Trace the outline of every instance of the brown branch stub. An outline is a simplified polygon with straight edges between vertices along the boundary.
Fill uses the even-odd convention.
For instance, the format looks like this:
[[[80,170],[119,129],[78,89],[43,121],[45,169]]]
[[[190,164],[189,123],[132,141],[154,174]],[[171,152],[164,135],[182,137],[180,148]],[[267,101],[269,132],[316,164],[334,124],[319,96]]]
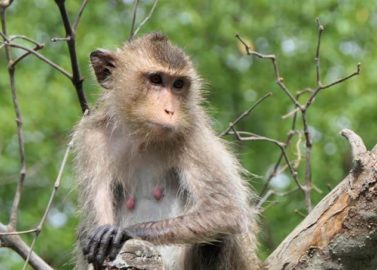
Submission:
[[[340,133],[341,135],[347,139],[351,146],[352,151],[352,155],[353,159],[354,160],[358,159],[360,156],[361,155],[367,152],[367,149],[362,139],[355,133],[351,130],[347,129],[343,129]]]

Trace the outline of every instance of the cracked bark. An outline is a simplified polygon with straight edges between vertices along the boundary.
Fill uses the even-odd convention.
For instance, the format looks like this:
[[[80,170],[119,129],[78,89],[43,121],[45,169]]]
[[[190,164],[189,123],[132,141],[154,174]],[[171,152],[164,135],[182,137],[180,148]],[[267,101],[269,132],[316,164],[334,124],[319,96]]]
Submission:
[[[325,197],[299,225],[286,238],[272,254],[266,260],[266,268],[270,270],[311,269],[355,270],[356,269],[371,270],[377,268],[377,145],[371,151],[367,151],[361,139],[350,130],[345,130],[341,132],[351,144],[353,157],[353,167],[347,177]]]
[[[162,259],[159,253],[153,244],[145,241],[133,239],[128,241],[123,245],[122,249],[114,261],[108,262],[106,270],[120,269],[124,270],[128,269],[137,270],[141,269],[146,270],[164,270]]]

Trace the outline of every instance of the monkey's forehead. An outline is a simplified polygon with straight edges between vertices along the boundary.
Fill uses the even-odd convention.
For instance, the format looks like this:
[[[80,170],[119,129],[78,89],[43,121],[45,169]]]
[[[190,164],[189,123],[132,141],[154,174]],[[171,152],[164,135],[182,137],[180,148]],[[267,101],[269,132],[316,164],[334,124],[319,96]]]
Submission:
[[[152,33],[126,43],[122,49],[118,52],[125,58],[135,56],[139,58],[148,60],[162,66],[166,66],[172,69],[182,70],[186,68],[190,68],[192,65],[190,58],[185,54],[183,50],[174,45],[170,43],[166,36],[159,33]]]

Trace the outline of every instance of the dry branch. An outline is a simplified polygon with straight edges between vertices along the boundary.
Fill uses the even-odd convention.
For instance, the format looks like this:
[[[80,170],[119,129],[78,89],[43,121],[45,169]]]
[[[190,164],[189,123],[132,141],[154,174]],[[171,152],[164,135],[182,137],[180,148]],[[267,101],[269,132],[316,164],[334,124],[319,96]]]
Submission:
[[[365,270],[376,269],[377,252],[377,157],[375,152],[376,146],[373,151],[367,152],[362,140],[350,130],[341,131],[351,145],[353,153],[354,166],[347,177],[335,188],[329,193],[279,246],[269,257],[266,262],[268,270],[311,269],[361,269]]]
[[[54,269],[50,267],[44,260],[34,253],[35,252],[30,253],[31,250],[29,246],[23,241],[19,235],[2,235],[4,236],[0,236],[0,247],[7,247],[13,250],[21,256],[24,260],[31,254],[29,260],[29,264],[34,268],[32,269],[45,270],[50,270]],[[0,223],[0,233],[5,233],[9,231],[10,230],[9,226],[6,226]]]
[[[84,112],[89,109],[88,103],[83,90],[83,78],[81,77],[79,65],[76,50],[76,32],[75,32],[82,14],[86,6],[87,2],[88,1],[84,0],[73,26],[71,23],[65,5],[65,0],[55,0],[60,12],[65,30],[66,34],[66,42],[68,47],[70,58],[71,63],[72,73],[71,81],[75,88],[79,101],[83,113]]]

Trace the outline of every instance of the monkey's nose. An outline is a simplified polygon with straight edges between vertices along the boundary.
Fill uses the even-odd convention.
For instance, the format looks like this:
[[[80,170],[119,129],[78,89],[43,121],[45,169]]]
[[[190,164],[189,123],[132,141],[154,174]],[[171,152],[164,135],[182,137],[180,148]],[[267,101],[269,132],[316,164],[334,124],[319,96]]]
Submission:
[[[172,110],[165,109],[165,111],[171,118],[174,114],[174,111],[170,111]]]

